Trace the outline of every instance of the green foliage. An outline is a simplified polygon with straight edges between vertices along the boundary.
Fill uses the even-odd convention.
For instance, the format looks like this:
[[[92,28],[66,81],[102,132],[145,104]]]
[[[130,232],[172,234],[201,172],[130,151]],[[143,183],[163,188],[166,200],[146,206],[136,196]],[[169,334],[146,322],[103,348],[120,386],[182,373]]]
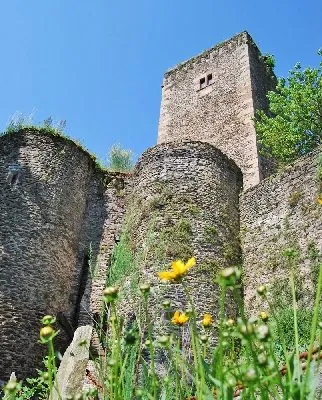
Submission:
[[[270,54],[266,53],[268,54],[264,54],[263,57],[265,64],[271,69],[273,69],[275,66],[275,59],[274,55]]]
[[[27,116],[21,113],[15,113],[12,117],[5,131],[0,134],[1,135],[13,133],[16,133],[20,131],[25,129],[38,130],[43,130],[50,134],[57,135],[64,135],[64,131],[66,127],[66,120],[62,120],[54,122],[52,118],[53,117],[49,117],[42,122],[38,124],[33,122],[33,113]]]
[[[160,231],[159,242],[156,249],[157,255],[159,259],[169,258],[176,259],[181,259],[186,260],[193,256],[193,249],[191,245],[192,235],[192,229],[191,224],[189,220],[185,218],[180,218],[173,226],[167,227]]]
[[[127,277],[136,270],[136,264],[135,259],[130,246],[127,234],[123,233],[120,238],[119,243],[115,247],[113,252],[111,264],[109,270],[109,275],[107,281],[108,285],[120,284],[123,279]]]
[[[291,70],[287,79],[279,79],[276,92],[268,92],[269,106],[269,111],[267,114],[262,111],[257,112],[255,119],[255,125],[261,147],[261,151],[264,156],[272,157],[282,163],[291,162],[300,156],[309,152],[322,143],[322,61],[317,68],[310,68],[302,69],[300,64],[296,64],[293,70]]]
[[[27,378],[25,383],[21,387],[21,388],[15,396],[15,400],[26,400],[35,399],[44,400],[48,398],[49,390],[48,373],[44,371],[37,370],[38,376],[31,378]],[[44,364],[47,370],[48,368],[48,356],[43,361]]]
[[[299,336],[299,344],[303,351],[307,349],[309,341],[310,343],[311,327],[311,322],[313,318],[314,312],[313,308],[299,308],[297,311],[297,325]],[[277,317],[279,321],[280,329],[285,339],[286,345],[289,352],[293,351],[295,346],[294,327],[294,316],[292,307],[288,307],[283,309],[278,312]],[[281,348],[281,344],[280,333],[279,333],[275,322],[273,322],[271,326],[273,339],[277,349]],[[321,318],[321,312],[320,315]]]
[[[110,171],[117,172],[128,172],[133,169],[133,155],[131,150],[128,150],[124,149],[119,145],[114,145],[110,150],[108,156],[108,163],[107,167]]]
[[[78,148],[82,151],[87,153],[97,168],[101,170],[105,170],[105,167],[97,159],[95,155],[91,153],[78,141],[72,140],[65,132],[66,124],[66,120],[62,120],[54,122],[52,118],[50,117],[39,123],[33,122],[33,114],[26,116],[21,113],[16,113],[11,119],[5,131],[0,132],[0,137],[6,135],[15,134],[24,131],[31,133],[41,133],[50,135],[62,138],[74,144]]]

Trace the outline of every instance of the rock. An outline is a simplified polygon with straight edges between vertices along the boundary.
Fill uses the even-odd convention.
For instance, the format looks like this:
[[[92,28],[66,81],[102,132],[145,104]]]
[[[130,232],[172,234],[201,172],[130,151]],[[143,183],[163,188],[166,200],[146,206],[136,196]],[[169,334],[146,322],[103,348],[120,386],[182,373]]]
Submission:
[[[82,391],[83,382],[85,377],[86,367],[89,360],[89,349],[92,332],[92,327],[88,325],[82,326],[76,329],[72,342],[69,346],[64,354],[63,358],[58,370],[55,387],[52,397],[52,400],[58,400],[65,399],[69,396],[74,396]]]

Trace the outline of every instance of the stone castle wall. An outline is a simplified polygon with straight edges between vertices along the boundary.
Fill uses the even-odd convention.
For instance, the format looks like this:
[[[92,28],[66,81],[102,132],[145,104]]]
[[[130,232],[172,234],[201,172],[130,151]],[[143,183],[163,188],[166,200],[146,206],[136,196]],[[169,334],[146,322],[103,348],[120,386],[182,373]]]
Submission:
[[[261,310],[262,302],[256,294],[256,288],[262,284],[267,284],[273,301],[277,301],[279,307],[291,307],[290,278],[290,266],[285,255],[285,250],[289,248],[294,256],[294,273],[297,290],[297,298],[299,306],[304,308],[312,306],[314,295],[314,286],[317,282],[318,267],[322,259],[322,229],[321,206],[317,200],[322,186],[317,174],[320,149],[300,159],[280,172],[263,181],[259,185],[244,192],[241,197],[241,230],[244,273],[245,306],[249,314],[256,314]]]
[[[242,185],[242,175],[236,164],[210,144],[201,142],[173,142],[158,145],[146,151],[139,160],[134,172],[133,191],[127,211],[126,220],[130,221],[126,227],[133,253],[138,255],[136,269],[122,286],[122,292],[130,293],[134,282],[136,288],[133,292],[133,297],[127,297],[123,303],[126,314],[135,313],[135,296],[138,292],[138,283],[149,282],[153,285],[151,302],[149,308],[153,313],[155,333],[162,334],[164,328],[159,319],[163,300],[171,299],[173,310],[178,309],[184,310],[187,303],[181,284],[169,284],[160,282],[156,272],[168,269],[171,262],[177,259],[186,260],[194,255],[198,262],[185,279],[194,299],[198,315],[208,312],[218,315],[218,287],[214,282],[218,270],[240,260],[240,250],[238,238],[239,224],[238,198]],[[227,309],[235,313],[235,307],[230,303]]]
[[[12,371],[16,371],[19,377],[35,374],[35,368],[40,366],[40,361],[46,346],[38,345],[38,338],[41,318],[47,314],[58,315],[60,333],[58,343],[59,350],[64,350],[73,335],[73,330],[84,318],[84,313],[90,318],[95,309],[98,297],[104,286],[102,279],[92,280],[88,257],[89,248],[93,249],[91,262],[95,264],[98,256],[97,276],[106,275],[102,271],[107,268],[106,262],[114,242],[114,234],[118,234],[117,230],[122,216],[122,202],[116,182],[117,174],[104,174],[96,168],[88,153],[80,149],[71,141],[63,138],[37,132],[24,131],[19,133],[9,134],[0,138],[0,276],[1,287],[0,300],[1,349],[0,370],[0,379],[7,379]],[[92,299],[83,297],[88,285],[95,287]],[[78,306],[83,296],[82,307]]]
[[[229,40],[179,65],[165,74],[163,84],[159,128],[158,143],[180,140],[197,140],[209,142],[233,159],[242,170],[244,177],[244,184],[246,188],[258,183],[261,176],[261,167],[258,160],[256,136],[253,122],[254,110],[260,108],[266,108],[266,91],[274,87],[276,81],[272,71],[268,69],[255,44],[247,33],[243,32]],[[204,78],[205,84],[201,83]]]

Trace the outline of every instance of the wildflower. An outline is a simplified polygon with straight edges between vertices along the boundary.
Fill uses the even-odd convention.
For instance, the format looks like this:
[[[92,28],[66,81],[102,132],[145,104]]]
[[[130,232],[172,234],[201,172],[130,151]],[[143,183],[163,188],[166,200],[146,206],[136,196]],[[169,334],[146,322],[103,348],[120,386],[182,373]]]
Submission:
[[[185,264],[182,260],[177,260],[171,263],[171,270],[166,271],[158,272],[159,278],[163,280],[174,281],[178,281],[182,279],[182,277],[186,275],[189,269],[196,265],[196,261],[195,257],[191,257]]]
[[[212,318],[211,314],[207,313],[206,314],[205,313],[202,321],[202,325],[206,328],[211,326],[213,322],[213,318]]]
[[[111,303],[112,302],[117,298],[118,292],[119,289],[111,286],[104,289],[103,293],[104,297],[104,301],[107,303]]]
[[[322,205],[322,193],[321,193],[318,198],[317,200],[320,205]]]
[[[183,325],[187,322],[188,322],[189,318],[185,313],[180,313],[180,311],[176,311],[173,316],[171,322],[176,325],[182,326]]]

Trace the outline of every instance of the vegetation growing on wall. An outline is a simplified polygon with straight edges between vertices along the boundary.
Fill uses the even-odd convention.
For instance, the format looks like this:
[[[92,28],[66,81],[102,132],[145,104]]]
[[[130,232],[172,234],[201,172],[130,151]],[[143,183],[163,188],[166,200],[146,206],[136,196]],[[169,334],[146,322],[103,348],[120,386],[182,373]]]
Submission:
[[[302,69],[299,63],[291,70],[288,77],[279,79],[276,91],[268,93],[269,107],[268,113],[261,111],[257,112],[255,119],[255,123],[262,154],[275,159],[281,163],[288,163],[309,152],[322,143],[322,115],[321,111],[322,101],[322,61],[317,68],[308,68]],[[322,55],[321,50],[318,54]]]
[[[113,145],[110,150],[108,154],[108,158],[107,169],[113,172],[128,172],[133,169],[133,155],[131,150],[124,149],[119,145]]]

